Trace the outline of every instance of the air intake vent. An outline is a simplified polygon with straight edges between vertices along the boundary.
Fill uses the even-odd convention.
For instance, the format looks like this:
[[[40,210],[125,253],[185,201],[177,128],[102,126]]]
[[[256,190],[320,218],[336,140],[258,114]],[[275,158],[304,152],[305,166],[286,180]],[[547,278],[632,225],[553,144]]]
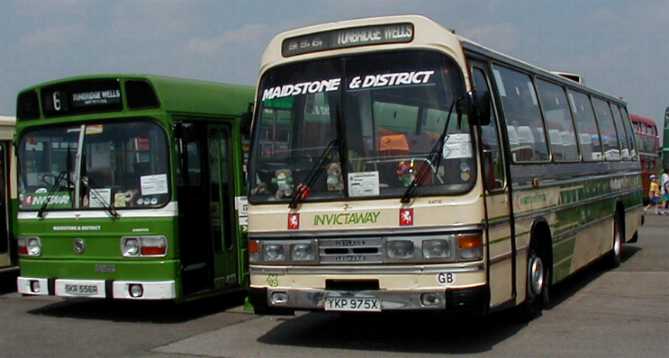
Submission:
[[[19,94],[17,101],[17,119],[34,119],[39,117],[39,106],[37,93],[34,91],[27,91]]]
[[[142,81],[131,80],[126,82],[125,85],[128,108],[132,109],[149,108],[154,108],[159,107],[159,102],[155,93],[152,87],[148,82]]]

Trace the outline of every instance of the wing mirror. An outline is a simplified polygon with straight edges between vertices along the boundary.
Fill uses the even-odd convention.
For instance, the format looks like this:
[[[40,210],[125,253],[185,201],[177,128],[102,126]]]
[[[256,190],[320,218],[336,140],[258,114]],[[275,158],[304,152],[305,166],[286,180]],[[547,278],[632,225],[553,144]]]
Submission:
[[[474,125],[485,126],[490,123],[491,111],[491,101],[490,92],[487,91],[480,94],[475,91],[469,91],[458,101],[457,110],[458,115],[466,114],[470,123]]]

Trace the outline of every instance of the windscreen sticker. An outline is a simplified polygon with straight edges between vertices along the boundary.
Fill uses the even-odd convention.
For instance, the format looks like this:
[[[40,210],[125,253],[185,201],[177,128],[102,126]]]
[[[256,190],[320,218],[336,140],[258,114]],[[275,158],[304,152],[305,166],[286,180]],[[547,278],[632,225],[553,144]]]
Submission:
[[[348,174],[348,189],[350,197],[373,196],[377,196],[380,194],[379,183],[379,173],[376,171],[371,171],[369,172],[356,172]]]
[[[158,174],[156,175],[149,175],[140,177],[140,186],[142,196],[151,195],[164,194],[168,193],[167,174]]]
[[[246,232],[248,228],[248,200],[246,196],[235,196],[235,208],[237,211],[238,219],[238,223],[241,228],[242,232]]]
[[[429,83],[435,71],[415,71],[411,72],[403,72],[382,74],[359,76],[353,77],[348,85],[348,89],[361,89],[383,87],[388,87],[406,85],[416,85]]]
[[[20,195],[21,206],[24,208],[39,208],[48,201],[49,203],[48,208],[69,208],[72,206],[71,195],[69,192],[61,192],[47,193],[45,189],[39,189],[34,193],[30,194]]]
[[[449,135],[447,140],[443,147],[443,152],[442,154],[444,159],[451,159],[472,158],[472,148],[471,144],[470,135],[466,133],[457,133]]]
[[[302,95],[307,94],[313,94],[323,92],[338,91],[341,82],[341,78],[332,78],[334,79],[323,80],[293,84],[289,84],[281,86],[272,87],[264,90],[263,93],[262,101],[278,98]]]
[[[88,208],[100,208],[105,207],[111,204],[111,188],[97,188],[95,189],[91,188],[89,194],[89,203]]]

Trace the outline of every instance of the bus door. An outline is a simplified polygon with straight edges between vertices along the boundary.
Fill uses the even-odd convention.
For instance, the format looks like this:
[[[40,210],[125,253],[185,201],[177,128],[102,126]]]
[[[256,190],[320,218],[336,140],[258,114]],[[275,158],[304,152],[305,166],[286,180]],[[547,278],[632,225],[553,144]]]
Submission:
[[[491,295],[491,307],[510,304],[514,298],[515,270],[513,230],[513,220],[511,200],[504,160],[504,152],[501,137],[500,124],[497,117],[494,104],[491,103],[491,119],[488,125],[479,127],[480,146],[478,146],[480,153],[482,178],[484,185],[486,212],[488,279]],[[478,62],[472,62],[471,72],[474,86],[479,96],[490,92],[491,85],[488,74],[488,65]]]
[[[179,211],[179,241],[183,294],[186,295],[213,288],[213,248],[211,228],[209,217],[209,206],[210,190],[208,170],[207,129],[206,124],[199,122],[182,122],[177,125],[178,146],[180,155],[179,171],[177,181],[177,196]]]
[[[208,184],[210,189],[209,204],[210,232],[213,245],[214,261],[214,273],[215,287],[220,288],[237,285],[238,281],[237,263],[238,257],[237,241],[235,237],[237,227],[234,215],[234,182],[235,178],[232,157],[232,148],[230,126],[217,124],[209,125],[207,133],[209,173]]]
[[[9,146],[8,142],[0,142],[0,269],[4,268],[11,265],[10,241],[8,213],[9,213],[9,188],[8,184],[9,156]]]

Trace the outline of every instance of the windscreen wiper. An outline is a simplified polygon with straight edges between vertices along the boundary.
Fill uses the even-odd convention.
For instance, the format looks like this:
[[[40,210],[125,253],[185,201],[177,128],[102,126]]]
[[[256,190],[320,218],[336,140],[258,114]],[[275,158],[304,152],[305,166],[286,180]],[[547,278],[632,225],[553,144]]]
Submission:
[[[451,118],[452,112],[457,102],[459,102],[463,97],[459,97],[454,99],[450,106],[444,127],[440,136],[430,151],[427,156],[429,163],[433,163],[433,167],[438,171],[443,155],[443,146],[446,141],[449,125]],[[413,196],[416,190],[423,182],[428,172],[432,169],[432,165],[422,165],[417,174],[410,183],[403,195],[401,199],[401,203],[408,203]]]
[[[51,186],[48,191],[46,200],[38,210],[37,215],[40,218],[44,218],[44,214],[48,206],[51,202],[51,199],[56,195],[52,194],[57,190],[60,190],[61,186],[60,184],[63,179],[68,175],[69,175],[69,171],[65,170],[60,172],[55,178],[54,182]],[[68,179],[68,190],[70,190],[69,186],[72,182]]]
[[[329,159],[330,155],[334,148],[338,148],[339,139],[337,138],[331,140],[321,154],[317,162],[310,169],[306,178],[306,183],[298,185],[296,189],[293,193],[289,204],[289,208],[294,209],[296,208],[298,203],[307,196],[310,189],[323,171],[326,160]]]
[[[82,176],[81,181],[82,184],[87,187],[89,194],[89,208],[90,206],[90,195],[93,195],[102,205],[104,209],[108,211],[111,216],[115,219],[120,216],[114,207],[109,203],[94,189],[90,186],[94,186],[94,184],[90,178]]]

